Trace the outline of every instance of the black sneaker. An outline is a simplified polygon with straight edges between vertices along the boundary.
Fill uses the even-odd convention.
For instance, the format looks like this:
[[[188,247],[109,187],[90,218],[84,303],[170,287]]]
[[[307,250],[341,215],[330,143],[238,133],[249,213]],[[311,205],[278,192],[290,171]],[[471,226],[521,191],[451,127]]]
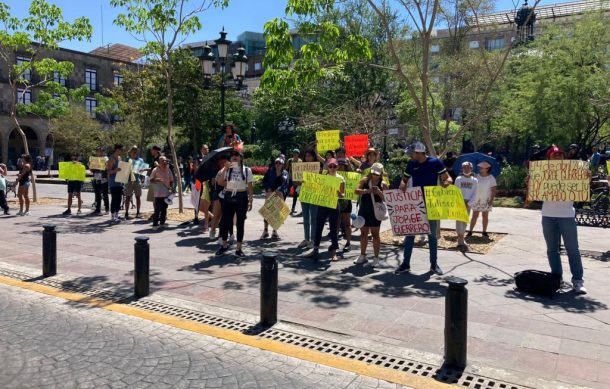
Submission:
[[[343,252],[349,252],[351,249],[351,243],[348,242],[348,244],[347,242],[343,249]]]
[[[470,231],[465,235],[468,237],[472,237],[472,231]]]
[[[430,271],[431,272],[437,275],[442,275],[444,274],[441,268],[436,264],[431,266]]]
[[[483,236],[489,238],[489,236],[487,232],[483,232],[482,235]]]
[[[244,252],[240,249],[235,251],[235,256],[239,258],[244,258],[245,256]]]
[[[312,260],[317,260],[319,256],[319,250],[317,249],[313,249],[312,251],[304,255],[305,258],[314,259]]]
[[[71,209],[68,209],[61,214],[63,215],[71,215]]]
[[[394,274],[399,274],[406,273],[410,272],[410,266],[405,264],[401,264],[394,272]]]
[[[228,246],[226,247],[221,246],[216,252],[215,255],[217,256],[221,256],[225,254],[228,249]]]

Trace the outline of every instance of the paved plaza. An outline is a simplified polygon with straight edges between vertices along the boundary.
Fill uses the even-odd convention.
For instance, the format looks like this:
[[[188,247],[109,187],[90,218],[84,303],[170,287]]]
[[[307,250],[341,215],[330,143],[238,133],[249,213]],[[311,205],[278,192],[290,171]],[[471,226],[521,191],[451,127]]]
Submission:
[[[58,225],[58,273],[70,276],[74,283],[98,289],[105,288],[127,292],[133,289],[133,245],[135,235],[150,236],[151,254],[151,286],[154,298],[212,307],[240,317],[256,318],[258,314],[260,253],[271,248],[280,254],[280,273],[279,316],[282,321],[313,331],[324,331],[359,342],[362,347],[380,349],[391,355],[406,354],[441,363],[443,348],[445,277],[454,275],[468,280],[469,302],[468,353],[470,367],[482,373],[501,375],[508,381],[535,387],[580,386],[602,388],[610,386],[610,292],[609,288],[610,230],[579,227],[579,237],[585,271],[584,280],[590,294],[579,296],[567,291],[551,299],[529,297],[513,291],[512,274],[523,269],[548,269],[539,211],[496,207],[490,216],[490,231],[508,233],[487,255],[463,254],[453,251],[439,251],[439,263],[446,275],[440,277],[428,274],[428,252],[419,248],[414,251],[411,274],[397,275],[391,273],[403,256],[399,247],[382,246],[382,266],[376,269],[351,264],[359,252],[356,240],[346,260],[330,263],[326,254],[317,265],[301,257],[302,252],[295,247],[302,239],[302,218],[290,217],[280,231],[281,242],[259,241],[263,223],[257,211],[264,201],[258,198],[247,222],[245,253],[249,256],[238,263],[232,255],[217,258],[213,255],[218,246],[201,234],[199,228],[170,222],[170,228],[157,232],[143,219],[111,225],[107,216],[90,217],[85,214],[67,218],[60,215],[66,207],[58,205],[32,206],[30,217],[4,217],[0,219],[0,267],[40,272],[42,224],[51,223]],[[39,185],[39,195],[47,197],[64,196],[65,186]],[[102,320],[108,313],[99,311],[86,320]],[[91,194],[84,194],[86,205],[92,202]],[[144,332],[153,325],[141,324]],[[453,223],[443,221],[443,227],[451,227]]]

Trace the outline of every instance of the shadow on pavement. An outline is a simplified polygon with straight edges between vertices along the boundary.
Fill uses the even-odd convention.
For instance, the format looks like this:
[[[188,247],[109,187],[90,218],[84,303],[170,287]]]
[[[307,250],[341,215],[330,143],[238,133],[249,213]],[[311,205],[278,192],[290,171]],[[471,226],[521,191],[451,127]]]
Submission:
[[[383,297],[399,297],[414,296],[434,298],[439,298],[444,297],[446,288],[441,283],[443,279],[431,280],[431,272],[418,275],[410,273],[406,273],[401,275],[396,275],[392,273],[381,273],[370,278],[380,281],[382,284],[376,284],[372,287],[364,290],[369,293],[376,294]]]
[[[583,295],[578,295],[571,291],[554,294],[556,295],[551,298],[536,296],[520,292],[516,290],[510,290],[505,293],[506,298],[524,300],[522,301],[536,302],[548,309],[560,308],[571,313],[589,313],[601,310],[607,310],[608,306],[601,302],[594,300],[587,296]]]

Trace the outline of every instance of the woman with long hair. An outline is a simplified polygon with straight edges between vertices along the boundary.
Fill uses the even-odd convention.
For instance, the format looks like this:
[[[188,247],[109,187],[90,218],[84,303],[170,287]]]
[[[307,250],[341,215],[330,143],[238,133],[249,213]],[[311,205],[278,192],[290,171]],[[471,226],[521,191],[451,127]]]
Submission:
[[[363,264],[367,262],[366,250],[367,250],[369,231],[372,236],[374,257],[371,266],[375,267],[379,264],[380,243],[380,228],[381,222],[375,214],[374,203],[384,201],[383,191],[388,189],[387,185],[383,182],[383,177],[384,169],[382,164],[378,163],[374,163],[371,167],[368,175],[360,181],[359,187],[356,189],[356,193],[361,196],[360,205],[358,215],[364,218],[366,224],[361,228],[360,241],[360,255],[354,262],[354,264]]]
[[[285,170],[285,161],[281,157],[274,160],[274,167],[267,170],[262,182],[265,193],[266,199],[275,194],[279,196],[284,200],[287,195],[289,184],[289,178],[287,170]],[[269,238],[269,234],[268,229],[269,225],[266,219],[264,222],[264,230],[260,239],[265,239]],[[279,240],[280,238],[276,230],[274,229],[271,236],[273,240]]]
[[[32,158],[28,155],[24,154],[21,156],[22,164],[19,173],[15,182],[15,185],[19,184],[17,193],[20,209],[16,216],[29,216],[30,214],[29,209],[30,205],[29,192],[29,187],[31,186],[32,166]],[[24,209],[24,204],[25,206],[25,212]]]
[[[239,258],[245,257],[242,248],[247,212],[252,209],[253,195],[253,175],[251,169],[243,165],[243,156],[238,150],[232,150],[230,156],[230,162],[227,162],[218,175],[218,183],[225,188],[222,206],[222,214],[220,226],[220,233],[222,240],[221,247],[217,250],[216,255],[221,257],[228,249],[228,235],[233,226],[233,219],[236,215],[236,223],[237,235],[235,256]]]

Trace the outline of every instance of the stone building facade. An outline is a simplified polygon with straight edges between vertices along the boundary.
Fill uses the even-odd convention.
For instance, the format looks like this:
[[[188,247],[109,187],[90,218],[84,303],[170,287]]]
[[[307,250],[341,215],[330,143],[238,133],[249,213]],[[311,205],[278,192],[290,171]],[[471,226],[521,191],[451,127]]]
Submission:
[[[43,50],[40,56],[55,59],[59,61],[70,61],[75,65],[73,73],[67,78],[55,74],[55,80],[69,88],[75,88],[85,85],[89,86],[90,92],[83,104],[86,110],[95,118],[94,108],[98,105],[94,95],[111,88],[122,81],[122,72],[134,62],[140,55],[137,49],[122,45],[114,45],[97,49],[90,53],[86,53],[62,48],[55,50]],[[15,128],[15,124],[9,114],[11,100],[18,97],[13,96],[7,78],[8,70],[4,62],[0,66],[0,161],[14,167],[16,159],[24,152],[22,140]],[[53,142],[52,137],[49,133],[49,119],[32,116],[19,117],[19,122],[28,140],[28,147],[33,158],[50,155]],[[23,98],[24,102],[35,101],[41,91],[35,88]],[[15,63],[29,57],[16,52],[14,58]],[[39,79],[39,75],[34,73],[29,75],[33,83]]]

